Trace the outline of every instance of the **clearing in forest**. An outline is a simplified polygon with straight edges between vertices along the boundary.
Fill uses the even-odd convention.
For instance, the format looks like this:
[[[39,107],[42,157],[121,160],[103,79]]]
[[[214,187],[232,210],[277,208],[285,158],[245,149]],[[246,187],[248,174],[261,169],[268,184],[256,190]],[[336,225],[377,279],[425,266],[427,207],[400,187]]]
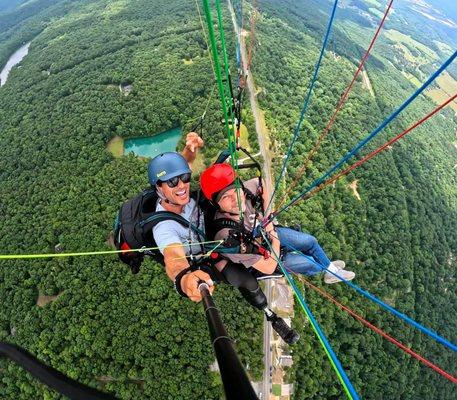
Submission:
[[[372,87],[371,82],[369,78],[365,68],[363,68],[362,71],[362,77],[363,87],[365,87],[370,93],[372,97],[375,97],[375,94]]]
[[[358,184],[358,180],[355,180],[350,184],[347,186],[352,190],[355,197],[360,201],[362,200],[360,195],[357,189]]]
[[[439,87],[426,91],[426,95],[433,99],[438,105],[446,100],[451,96],[457,92],[457,82],[448,72],[444,72],[435,80]],[[453,110],[457,112],[457,102],[454,101],[448,105],[453,109]]]
[[[418,42],[410,36],[393,29],[385,30],[385,36],[392,41],[396,43],[395,46],[401,49],[407,61],[421,65],[429,63],[430,61],[434,61],[439,59],[438,55],[431,49],[422,43]]]
[[[124,139],[120,136],[116,136],[110,140],[107,144],[107,150],[116,158],[118,158],[122,156],[124,152]]]
[[[49,296],[40,294],[39,295],[37,299],[37,306],[42,307],[43,307],[59,298],[63,293],[64,292],[61,292],[56,295]]]

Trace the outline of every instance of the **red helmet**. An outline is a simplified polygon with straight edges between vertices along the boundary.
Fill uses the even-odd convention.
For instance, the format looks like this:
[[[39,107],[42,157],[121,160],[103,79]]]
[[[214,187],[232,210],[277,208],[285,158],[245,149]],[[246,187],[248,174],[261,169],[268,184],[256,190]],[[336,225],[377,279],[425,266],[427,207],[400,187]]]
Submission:
[[[213,200],[213,196],[228,186],[235,182],[236,174],[232,166],[226,163],[220,164],[215,164],[208,168],[201,174],[200,179],[200,183],[202,191],[205,197],[209,200]]]

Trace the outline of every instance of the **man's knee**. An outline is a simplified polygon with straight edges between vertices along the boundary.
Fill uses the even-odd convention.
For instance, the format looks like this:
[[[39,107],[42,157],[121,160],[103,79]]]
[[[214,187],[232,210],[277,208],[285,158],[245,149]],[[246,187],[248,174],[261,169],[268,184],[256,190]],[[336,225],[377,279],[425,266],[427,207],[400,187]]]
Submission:
[[[302,233],[302,243],[303,247],[307,250],[310,250],[318,246],[318,242],[316,238],[316,237],[307,233]]]

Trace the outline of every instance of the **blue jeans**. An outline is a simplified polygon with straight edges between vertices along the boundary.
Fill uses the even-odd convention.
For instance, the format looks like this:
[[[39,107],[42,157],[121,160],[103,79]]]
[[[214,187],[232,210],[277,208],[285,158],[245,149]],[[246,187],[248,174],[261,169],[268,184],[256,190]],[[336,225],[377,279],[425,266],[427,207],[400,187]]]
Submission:
[[[327,268],[332,263],[314,236],[285,227],[276,227],[276,231],[280,240],[283,257],[283,262],[286,269],[292,272],[309,276],[314,275],[323,271],[323,267]],[[296,251],[298,251],[304,254],[300,254]]]

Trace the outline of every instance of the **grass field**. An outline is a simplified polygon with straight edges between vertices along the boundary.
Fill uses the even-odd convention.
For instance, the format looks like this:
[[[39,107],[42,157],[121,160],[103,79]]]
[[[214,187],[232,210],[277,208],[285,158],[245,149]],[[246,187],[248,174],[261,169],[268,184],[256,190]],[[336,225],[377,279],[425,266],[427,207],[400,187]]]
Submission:
[[[427,95],[434,100],[438,104],[443,102],[451,96],[457,92],[457,82],[449,73],[445,72],[436,79],[436,83],[439,85],[439,89],[433,89],[426,92]],[[457,102],[455,101],[449,105],[453,110],[457,112]]]
[[[402,71],[402,74],[412,83],[417,87],[420,87],[422,84],[422,82],[416,77],[410,73],[405,71]]]
[[[381,3],[379,1],[375,0],[365,0],[365,2],[369,4],[379,8],[382,7]]]
[[[241,124],[240,131],[240,143],[242,147],[249,151],[251,150],[249,143],[249,135],[247,127],[243,124]]]
[[[422,65],[439,59],[438,55],[431,49],[425,45],[417,41],[410,36],[402,33],[396,30],[385,30],[385,36],[392,41],[396,43],[395,46],[399,47],[403,50],[405,57],[408,61],[412,63],[416,63]],[[423,56],[420,57],[414,56],[411,52],[409,48],[412,48],[417,51]]]
[[[369,10],[372,14],[380,18],[382,18],[384,14],[379,10],[373,7],[370,7]]]
[[[441,89],[433,89],[426,92],[427,97],[428,96],[438,104],[440,104],[450,97],[449,96],[449,95]],[[455,101],[449,104],[449,108],[450,106],[456,113],[457,111],[457,102]]]
[[[115,157],[118,158],[122,156],[123,156],[124,150],[124,140],[121,136],[116,136],[108,142],[107,146],[107,150]]]
[[[436,80],[442,90],[443,90],[450,95],[452,95],[457,92],[457,82],[449,73],[445,72],[439,76]]]
[[[272,394],[276,396],[281,396],[281,385],[279,384],[273,384],[272,387]]]
[[[445,43],[438,41],[435,40],[434,42],[441,51],[445,54],[449,56],[453,53],[454,50],[453,50],[451,46],[450,46]]]

